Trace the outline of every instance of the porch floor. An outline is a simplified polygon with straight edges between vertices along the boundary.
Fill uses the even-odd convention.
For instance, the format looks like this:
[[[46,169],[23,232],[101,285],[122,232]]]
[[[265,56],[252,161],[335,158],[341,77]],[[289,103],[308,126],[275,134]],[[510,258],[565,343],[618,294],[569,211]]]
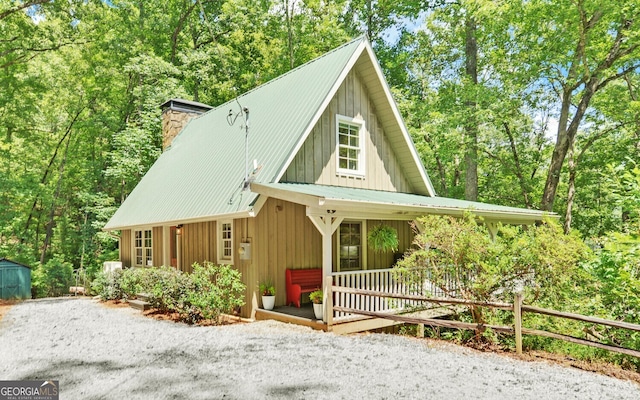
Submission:
[[[401,324],[401,322],[378,318],[362,316],[355,316],[338,318],[331,327],[322,321],[316,319],[313,311],[313,307],[311,303],[305,304],[303,303],[300,308],[288,306],[278,306],[271,310],[265,310],[261,308],[256,310],[255,320],[276,320],[282,322],[311,327],[312,329],[326,331],[331,331],[338,334],[347,334],[378,329]],[[451,314],[455,311],[451,308],[436,307],[406,315],[427,318],[440,318]]]
[[[299,325],[308,326],[314,329],[319,330],[327,331],[327,324],[316,319],[314,313],[312,303],[302,304],[300,308],[288,306],[278,306],[271,310],[257,309],[255,317],[256,320],[274,320]]]

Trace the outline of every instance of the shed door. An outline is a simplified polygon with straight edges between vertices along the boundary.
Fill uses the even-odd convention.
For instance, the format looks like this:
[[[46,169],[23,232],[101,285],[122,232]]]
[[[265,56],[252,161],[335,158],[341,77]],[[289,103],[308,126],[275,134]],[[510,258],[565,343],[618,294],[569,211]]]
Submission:
[[[19,297],[19,275],[20,271],[16,268],[4,268],[0,270],[0,298],[5,299],[10,299],[14,298]]]

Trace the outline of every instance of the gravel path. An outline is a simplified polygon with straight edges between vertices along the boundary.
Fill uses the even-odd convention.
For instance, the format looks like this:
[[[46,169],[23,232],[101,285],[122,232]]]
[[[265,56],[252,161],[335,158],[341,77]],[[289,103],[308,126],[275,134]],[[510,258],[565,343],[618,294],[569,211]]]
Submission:
[[[640,388],[635,384],[595,374],[544,363],[523,362],[489,354],[483,354],[455,346],[431,347],[428,341],[383,334],[340,336],[270,321],[217,327],[194,327],[146,318],[131,308],[107,308],[90,299],[44,299],[27,301],[14,306],[0,322],[0,380],[60,380],[60,399],[154,399],[175,398],[206,399],[369,399],[425,398],[434,399],[640,399]]]

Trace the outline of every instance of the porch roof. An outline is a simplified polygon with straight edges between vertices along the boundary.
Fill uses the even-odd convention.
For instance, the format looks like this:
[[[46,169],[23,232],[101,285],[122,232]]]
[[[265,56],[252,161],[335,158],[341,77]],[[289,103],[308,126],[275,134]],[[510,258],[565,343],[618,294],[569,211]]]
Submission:
[[[320,213],[324,215],[328,212],[346,217],[353,217],[374,219],[411,219],[426,214],[433,214],[462,216],[465,212],[469,211],[490,221],[514,224],[530,224],[547,217],[558,218],[557,214],[535,210],[512,207],[440,197],[431,197],[414,194],[312,184],[296,183],[252,183],[251,191],[265,196],[272,197],[305,205],[309,207],[309,213]]]

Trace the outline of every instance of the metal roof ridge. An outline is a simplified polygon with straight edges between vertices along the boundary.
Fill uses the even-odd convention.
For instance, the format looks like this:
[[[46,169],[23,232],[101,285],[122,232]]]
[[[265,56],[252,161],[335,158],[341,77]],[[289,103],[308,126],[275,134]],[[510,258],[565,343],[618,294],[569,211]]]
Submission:
[[[321,60],[334,53],[359,41],[366,41],[366,35],[362,35],[327,52],[321,55],[282,74],[243,93],[238,95],[231,99],[214,107],[210,110],[194,118],[199,118],[220,108],[236,101],[236,99],[240,99],[252,93],[261,89],[266,86],[276,82],[309,65]]]

